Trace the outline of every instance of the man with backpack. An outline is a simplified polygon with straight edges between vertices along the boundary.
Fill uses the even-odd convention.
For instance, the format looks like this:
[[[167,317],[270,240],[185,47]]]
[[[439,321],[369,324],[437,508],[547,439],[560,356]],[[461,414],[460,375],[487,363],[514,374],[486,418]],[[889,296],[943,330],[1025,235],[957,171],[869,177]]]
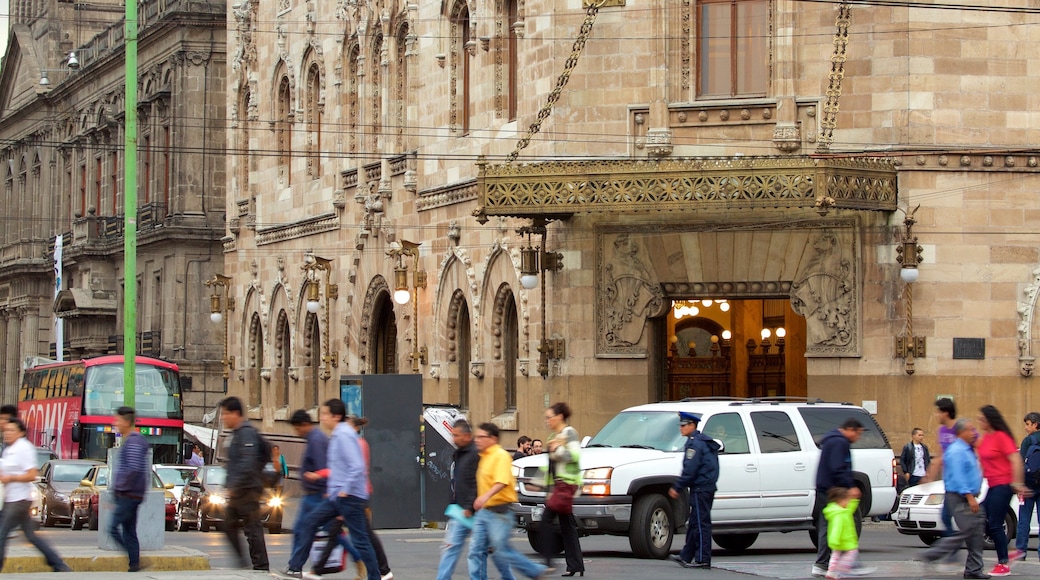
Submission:
[[[225,512],[225,533],[241,567],[269,571],[269,563],[259,511],[259,503],[264,491],[265,465],[270,461],[271,451],[267,443],[260,434],[243,415],[243,406],[239,398],[233,396],[225,398],[220,404],[221,417],[224,427],[232,431],[230,441],[226,443],[226,487],[228,494]],[[243,529],[249,548],[249,560],[245,559],[239,537],[239,527]]]
[[[1024,418],[1024,424],[1027,435],[1021,443],[1020,450],[1024,464],[1024,483],[1031,493],[1025,494],[1019,492],[1019,499],[1018,530],[1016,536],[1016,555],[1021,555],[1022,559],[1027,558],[1030,522],[1033,516],[1034,507],[1037,507],[1037,497],[1040,493],[1040,413],[1030,412]],[[1040,506],[1037,510],[1037,518],[1040,522]],[[1040,557],[1040,547],[1038,547],[1038,557]]]

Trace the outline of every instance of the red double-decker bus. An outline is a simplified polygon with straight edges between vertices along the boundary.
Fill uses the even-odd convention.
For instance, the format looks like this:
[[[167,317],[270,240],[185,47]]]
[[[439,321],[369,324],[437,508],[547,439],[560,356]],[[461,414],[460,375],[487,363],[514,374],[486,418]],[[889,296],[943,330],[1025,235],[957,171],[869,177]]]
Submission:
[[[124,400],[124,356],[114,355],[68,362],[55,362],[24,369],[19,394],[19,415],[26,423],[28,439],[38,447],[51,448],[59,457],[107,460],[107,450],[113,446],[116,433],[112,425],[113,417]],[[135,392],[136,427],[152,445],[154,463],[180,463],[183,438],[183,409],[177,364],[141,356],[136,359]]]

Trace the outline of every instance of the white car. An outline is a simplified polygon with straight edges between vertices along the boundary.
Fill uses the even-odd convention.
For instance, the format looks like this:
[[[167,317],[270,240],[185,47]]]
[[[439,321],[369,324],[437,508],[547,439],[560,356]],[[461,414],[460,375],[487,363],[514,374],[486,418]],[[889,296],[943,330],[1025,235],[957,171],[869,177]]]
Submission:
[[[945,495],[944,484],[941,480],[910,487],[904,490],[900,496],[898,506],[892,517],[899,532],[908,535],[917,535],[926,544],[930,545],[937,541],[946,529],[941,520],[941,513]],[[1017,495],[1013,495],[1004,520],[1004,526],[1010,545],[1014,547],[1014,540],[1017,530],[1019,503]],[[1031,519],[1030,536],[1038,536],[1038,527],[1035,513]],[[984,479],[979,498],[980,504],[989,488]],[[993,549],[993,543],[987,535],[986,540],[986,549]]]
[[[897,501],[894,458],[891,446],[880,428],[864,408],[844,403],[758,399],[690,399],[682,401],[647,404],[623,410],[602,428],[584,447],[579,458],[584,480],[581,495],[574,499],[574,513],[583,534],[627,536],[635,556],[645,558],[666,558],[671,548],[673,535],[684,530],[689,507],[686,496],[672,501],[667,492],[681,472],[685,439],[679,431],[678,411],[701,413],[700,431],[724,444],[719,458],[720,474],[712,511],[713,539],[722,548],[737,553],[751,546],[761,532],[808,531],[814,544],[817,540],[814,515],[824,506],[816,506],[815,479],[821,438],[851,418],[858,419],[866,431],[852,447],[853,477],[862,495],[861,515],[889,514]],[[526,529],[532,546],[539,545],[539,523],[546,496],[540,485],[548,462],[545,454],[519,459],[513,463],[518,482],[518,502],[512,506],[521,527]]]

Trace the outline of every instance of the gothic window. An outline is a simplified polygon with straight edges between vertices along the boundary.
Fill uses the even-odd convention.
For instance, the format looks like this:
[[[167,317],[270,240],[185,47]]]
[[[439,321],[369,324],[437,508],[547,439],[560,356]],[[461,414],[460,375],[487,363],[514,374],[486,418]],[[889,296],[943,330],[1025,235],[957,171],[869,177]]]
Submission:
[[[276,97],[276,137],[279,154],[278,161],[278,177],[280,185],[284,187],[290,185],[291,181],[292,143],[292,119],[291,90],[288,76],[282,75],[279,81]]]
[[[250,180],[251,157],[250,138],[250,122],[249,113],[250,91],[248,87],[242,90],[238,106],[238,111],[239,143],[237,153],[233,158],[237,172],[237,195],[241,198],[250,194],[249,184]]]
[[[451,60],[450,91],[451,96],[450,109],[450,125],[453,131],[459,131],[463,134],[467,134],[470,129],[471,101],[471,63],[469,51],[471,44],[470,16],[468,6],[463,2],[458,2],[451,15],[451,47],[450,56]]]
[[[261,321],[258,313],[253,312],[249,329],[249,348],[247,365],[252,370],[249,388],[249,407],[256,407],[262,404],[262,379],[260,371],[263,365],[264,355],[264,347]]]
[[[370,80],[369,88],[371,92],[370,104],[371,118],[371,138],[370,149],[373,154],[381,152],[382,120],[382,96],[383,90],[382,67],[384,40],[382,33],[377,32],[371,45],[370,62],[367,70]]]
[[[395,92],[394,105],[395,147],[398,152],[403,151],[405,147],[406,104],[408,100],[408,77],[407,62],[408,24],[404,23],[399,27],[395,41]]]
[[[321,357],[321,338],[318,317],[314,314],[308,313],[306,319],[305,346],[309,373],[307,379],[304,383],[302,406],[307,407],[318,407],[320,377],[319,375],[322,364]]]
[[[713,97],[722,98],[766,95],[769,84],[769,44],[771,5],[770,0],[699,0],[697,4],[697,92],[699,97]]]
[[[458,373],[457,377],[458,383],[458,405],[463,409],[468,409],[470,401],[469,394],[469,369],[471,358],[472,339],[470,329],[470,316],[466,302],[462,300],[456,319],[456,342],[457,363]]]
[[[285,311],[281,310],[278,315],[277,322],[276,342],[275,346],[277,355],[278,381],[275,398],[275,406],[280,407],[288,406],[289,401],[290,378],[289,373],[292,357],[290,331],[289,323]]]
[[[503,59],[506,70],[506,81],[505,85],[506,95],[506,114],[509,121],[515,120],[517,116],[517,96],[519,67],[518,62],[518,39],[515,26],[519,18],[518,9],[518,0],[505,0],[506,4],[505,39],[505,54]]]
[[[505,363],[504,376],[505,391],[504,395],[505,409],[510,410],[515,409],[517,404],[517,363],[519,356],[519,330],[517,308],[515,298],[510,291],[505,304],[502,322],[502,356]]]
[[[359,104],[358,61],[361,52],[356,40],[350,44],[346,54],[345,100],[348,146],[348,152],[353,153],[358,153],[358,124]]]
[[[317,179],[321,177],[322,136],[323,106],[321,95],[321,75],[319,63],[313,62],[308,69],[307,78],[307,114],[309,147],[307,163],[310,179]]]

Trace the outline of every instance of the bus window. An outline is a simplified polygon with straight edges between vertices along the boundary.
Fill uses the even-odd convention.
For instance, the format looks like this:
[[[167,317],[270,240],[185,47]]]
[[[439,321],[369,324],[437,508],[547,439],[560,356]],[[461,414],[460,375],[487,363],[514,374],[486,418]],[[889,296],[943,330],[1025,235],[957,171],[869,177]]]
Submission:
[[[183,418],[179,383],[176,372],[149,365],[137,364],[136,368],[135,385],[135,408],[138,417],[179,419]],[[87,371],[84,402],[84,415],[113,415],[116,409],[123,404],[123,364],[112,364],[92,367]]]

